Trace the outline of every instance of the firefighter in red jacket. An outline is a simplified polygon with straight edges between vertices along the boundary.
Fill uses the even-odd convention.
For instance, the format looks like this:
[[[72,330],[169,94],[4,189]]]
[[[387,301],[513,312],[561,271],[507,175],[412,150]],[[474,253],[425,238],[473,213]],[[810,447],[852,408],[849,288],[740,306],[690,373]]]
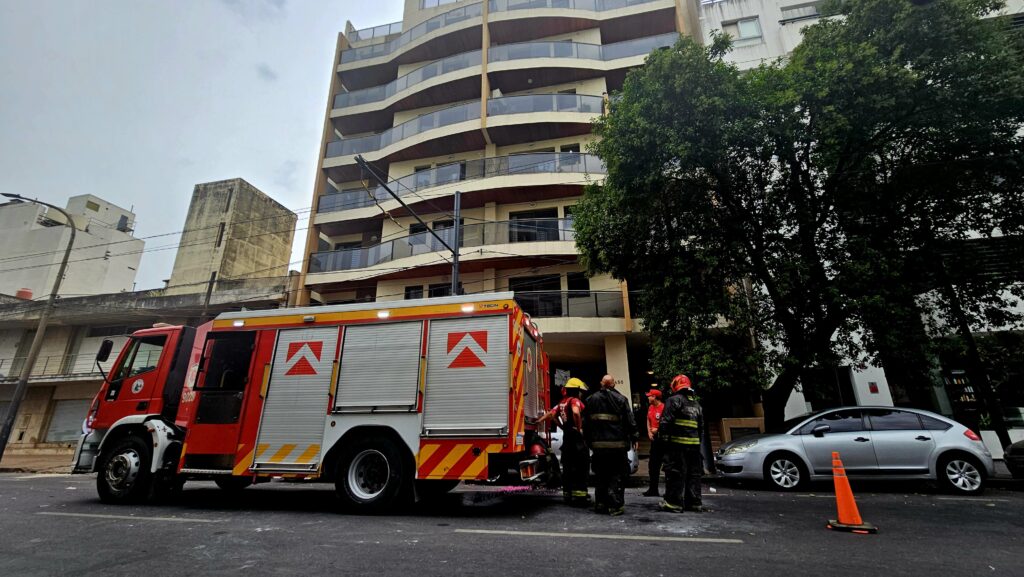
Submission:
[[[649,405],[647,417],[647,431],[650,442],[649,473],[649,489],[642,495],[655,497],[659,496],[659,481],[663,459],[663,443],[657,434],[665,405],[661,402],[662,392],[657,389],[652,389],[646,395],[649,401]]]
[[[700,449],[700,433],[703,429],[703,419],[702,408],[696,400],[690,379],[684,375],[677,375],[672,382],[672,394],[666,401],[659,428],[659,436],[663,442],[666,479],[666,492],[660,507],[663,511],[676,512],[688,511],[701,512],[707,510],[702,506],[701,491],[701,476],[703,471]]]
[[[563,398],[561,402],[541,417],[540,422],[552,420],[562,429],[561,461],[563,493],[566,502],[574,506],[587,506],[590,501],[587,485],[590,466],[590,454],[583,437],[583,414],[585,406],[580,397],[582,392],[588,390],[582,380],[575,378],[569,378],[563,389]]]

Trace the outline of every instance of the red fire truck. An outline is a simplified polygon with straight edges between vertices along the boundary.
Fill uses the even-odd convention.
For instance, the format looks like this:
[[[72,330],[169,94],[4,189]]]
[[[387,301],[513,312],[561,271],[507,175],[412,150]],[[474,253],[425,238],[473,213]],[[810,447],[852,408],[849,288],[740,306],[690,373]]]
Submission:
[[[509,484],[542,482],[548,472],[547,432],[535,419],[548,404],[548,370],[541,332],[508,293],[229,313],[197,328],[163,325],[135,332],[123,348],[92,405],[75,457],[75,473],[96,472],[99,496],[108,503],[135,502],[179,488],[188,479],[213,479],[222,489],[235,490],[278,476],[333,481],[342,502],[351,510],[373,511],[453,488],[460,480]],[[106,360],[113,345],[105,342],[97,359]]]

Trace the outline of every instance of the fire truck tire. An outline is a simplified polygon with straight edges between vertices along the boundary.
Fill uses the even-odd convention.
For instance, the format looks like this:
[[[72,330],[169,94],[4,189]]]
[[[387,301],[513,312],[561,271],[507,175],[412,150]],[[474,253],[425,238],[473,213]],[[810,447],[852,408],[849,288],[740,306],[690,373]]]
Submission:
[[[216,485],[222,490],[234,493],[238,492],[253,484],[253,477],[224,476],[226,477],[219,477],[214,480]]]
[[[147,500],[152,496],[153,482],[151,467],[152,451],[149,443],[137,436],[130,434],[115,443],[109,450],[103,453],[97,475],[97,491],[102,502],[116,504],[135,503]]]
[[[372,514],[385,511],[399,503],[405,495],[409,493],[411,471],[407,471],[406,461],[397,445],[391,440],[385,437],[370,439],[359,439],[346,449],[338,461],[338,467],[335,478],[336,490],[344,509],[351,512]]]

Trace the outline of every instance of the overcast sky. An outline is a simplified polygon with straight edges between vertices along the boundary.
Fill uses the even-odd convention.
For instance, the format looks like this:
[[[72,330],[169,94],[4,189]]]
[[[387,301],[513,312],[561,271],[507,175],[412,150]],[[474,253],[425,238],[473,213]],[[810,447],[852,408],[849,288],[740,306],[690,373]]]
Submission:
[[[195,183],[242,177],[300,215],[292,259],[301,260],[336,36],[349,19],[358,29],[401,20],[401,0],[0,0],[0,192],[14,192],[63,206],[68,197],[89,192],[137,213],[136,236],[143,237],[181,230]],[[137,279],[139,290],[158,287],[170,275],[175,250],[145,252]],[[177,236],[147,240],[147,250],[176,243]]]

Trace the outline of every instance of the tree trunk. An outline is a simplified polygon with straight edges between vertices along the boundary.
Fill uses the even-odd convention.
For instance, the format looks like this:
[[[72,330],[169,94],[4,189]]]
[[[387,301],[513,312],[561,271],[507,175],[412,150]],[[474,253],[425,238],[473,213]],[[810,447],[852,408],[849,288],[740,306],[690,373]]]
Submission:
[[[799,377],[799,369],[794,366],[789,366],[776,377],[771,387],[763,392],[763,402],[765,425],[766,431],[778,431],[785,419],[785,407]]]

